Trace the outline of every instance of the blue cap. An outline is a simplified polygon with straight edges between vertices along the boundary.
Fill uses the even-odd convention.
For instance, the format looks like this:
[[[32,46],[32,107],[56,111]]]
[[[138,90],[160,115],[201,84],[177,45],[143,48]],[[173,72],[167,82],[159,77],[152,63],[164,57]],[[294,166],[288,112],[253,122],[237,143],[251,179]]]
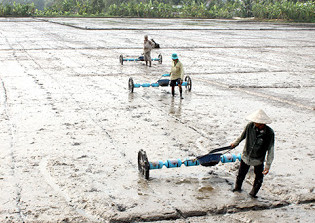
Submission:
[[[178,57],[176,53],[174,53],[173,52],[172,57],[173,60],[178,59]]]

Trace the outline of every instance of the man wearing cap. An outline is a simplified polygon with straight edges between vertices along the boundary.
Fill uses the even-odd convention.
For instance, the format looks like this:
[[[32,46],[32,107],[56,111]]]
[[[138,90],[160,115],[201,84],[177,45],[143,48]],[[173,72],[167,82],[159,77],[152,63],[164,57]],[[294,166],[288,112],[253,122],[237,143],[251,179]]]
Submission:
[[[175,94],[175,86],[178,85],[180,94],[180,98],[183,99],[182,94],[182,84],[184,76],[184,73],[183,64],[180,62],[176,53],[174,53],[173,55],[172,53],[172,57],[173,63],[172,61],[172,66],[170,74],[171,74],[170,78],[171,82],[170,85],[172,88],[172,95],[174,98]]]
[[[245,144],[244,149],[242,153],[241,162],[236,180],[235,187],[232,192],[238,191],[239,193],[241,190],[242,184],[248,171],[250,166],[254,166],[255,179],[254,182],[253,187],[249,194],[254,198],[257,198],[257,194],[262,184],[264,175],[268,174],[270,167],[274,157],[274,131],[270,127],[266,125],[272,122],[270,118],[266,114],[263,110],[260,109],[248,116],[246,119],[250,121],[247,125],[242,133],[231,145],[232,148],[238,146],[241,141],[245,139]],[[267,153],[266,165],[264,169],[264,162]]]
[[[151,67],[151,51],[154,45],[154,43],[153,43],[148,39],[148,35],[145,35],[144,38],[144,43],[143,47],[144,51],[144,59],[147,67],[149,61],[149,67]]]

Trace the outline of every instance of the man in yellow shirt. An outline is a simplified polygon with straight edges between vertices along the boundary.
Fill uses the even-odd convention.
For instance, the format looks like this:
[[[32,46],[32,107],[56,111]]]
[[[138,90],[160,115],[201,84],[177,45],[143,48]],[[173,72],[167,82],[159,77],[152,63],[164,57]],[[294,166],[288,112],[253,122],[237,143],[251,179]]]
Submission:
[[[182,94],[182,85],[181,87],[184,77],[184,73],[183,64],[180,62],[176,53],[172,54],[172,59],[173,61],[171,70],[170,75],[170,81],[171,79],[170,85],[172,88],[172,95],[174,98],[175,94],[175,86],[178,85],[180,94],[180,98],[183,99]]]

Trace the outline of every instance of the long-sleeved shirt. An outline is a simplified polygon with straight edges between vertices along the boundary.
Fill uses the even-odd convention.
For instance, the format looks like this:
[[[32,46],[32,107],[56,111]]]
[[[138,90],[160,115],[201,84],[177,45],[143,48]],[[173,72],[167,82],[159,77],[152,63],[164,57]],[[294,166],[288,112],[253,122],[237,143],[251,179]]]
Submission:
[[[179,78],[184,79],[184,73],[183,64],[179,61],[175,64],[174,60],[172,63],[171,73],[170,71],[171,77],[170,75],[170,80],[175,80]]]
[[[245,128],[241,135],[237,138],[233,144],[236,146],[243,140],[246,139],[244,149],[242,153],[242,160],[248,165],[256,166],[262,164],[265,160],[266,153],[267,153],[266,164],[266,168],[270,169],[270,167],[274,158],[274,131],[268,126],[266,124],[264,129],[260,130],[255,126],[253,122],[250,122]]]
[[[153,47],[154,43],[153,43],[149,40],[145,41],[144,40],[143,50],[144,48],[144,53],[147,53],[151,52],[151,51]]]

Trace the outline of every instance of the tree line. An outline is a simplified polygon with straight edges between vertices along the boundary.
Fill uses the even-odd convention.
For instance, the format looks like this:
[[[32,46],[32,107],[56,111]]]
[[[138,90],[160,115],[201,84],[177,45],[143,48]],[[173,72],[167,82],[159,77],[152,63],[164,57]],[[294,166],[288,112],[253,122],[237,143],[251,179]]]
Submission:
[[[19,0],[24,2],[4,0],[0,4],[0,16],[48,16],[46,17],[59,16],[96,17],[130,17],[153,18],[223,18],[227,19],[235,17],[254,17],[260,19],[278,19],[305,22],[315,22],[315,0],[309,0],[302,1],[296,0],[45,0]]]

